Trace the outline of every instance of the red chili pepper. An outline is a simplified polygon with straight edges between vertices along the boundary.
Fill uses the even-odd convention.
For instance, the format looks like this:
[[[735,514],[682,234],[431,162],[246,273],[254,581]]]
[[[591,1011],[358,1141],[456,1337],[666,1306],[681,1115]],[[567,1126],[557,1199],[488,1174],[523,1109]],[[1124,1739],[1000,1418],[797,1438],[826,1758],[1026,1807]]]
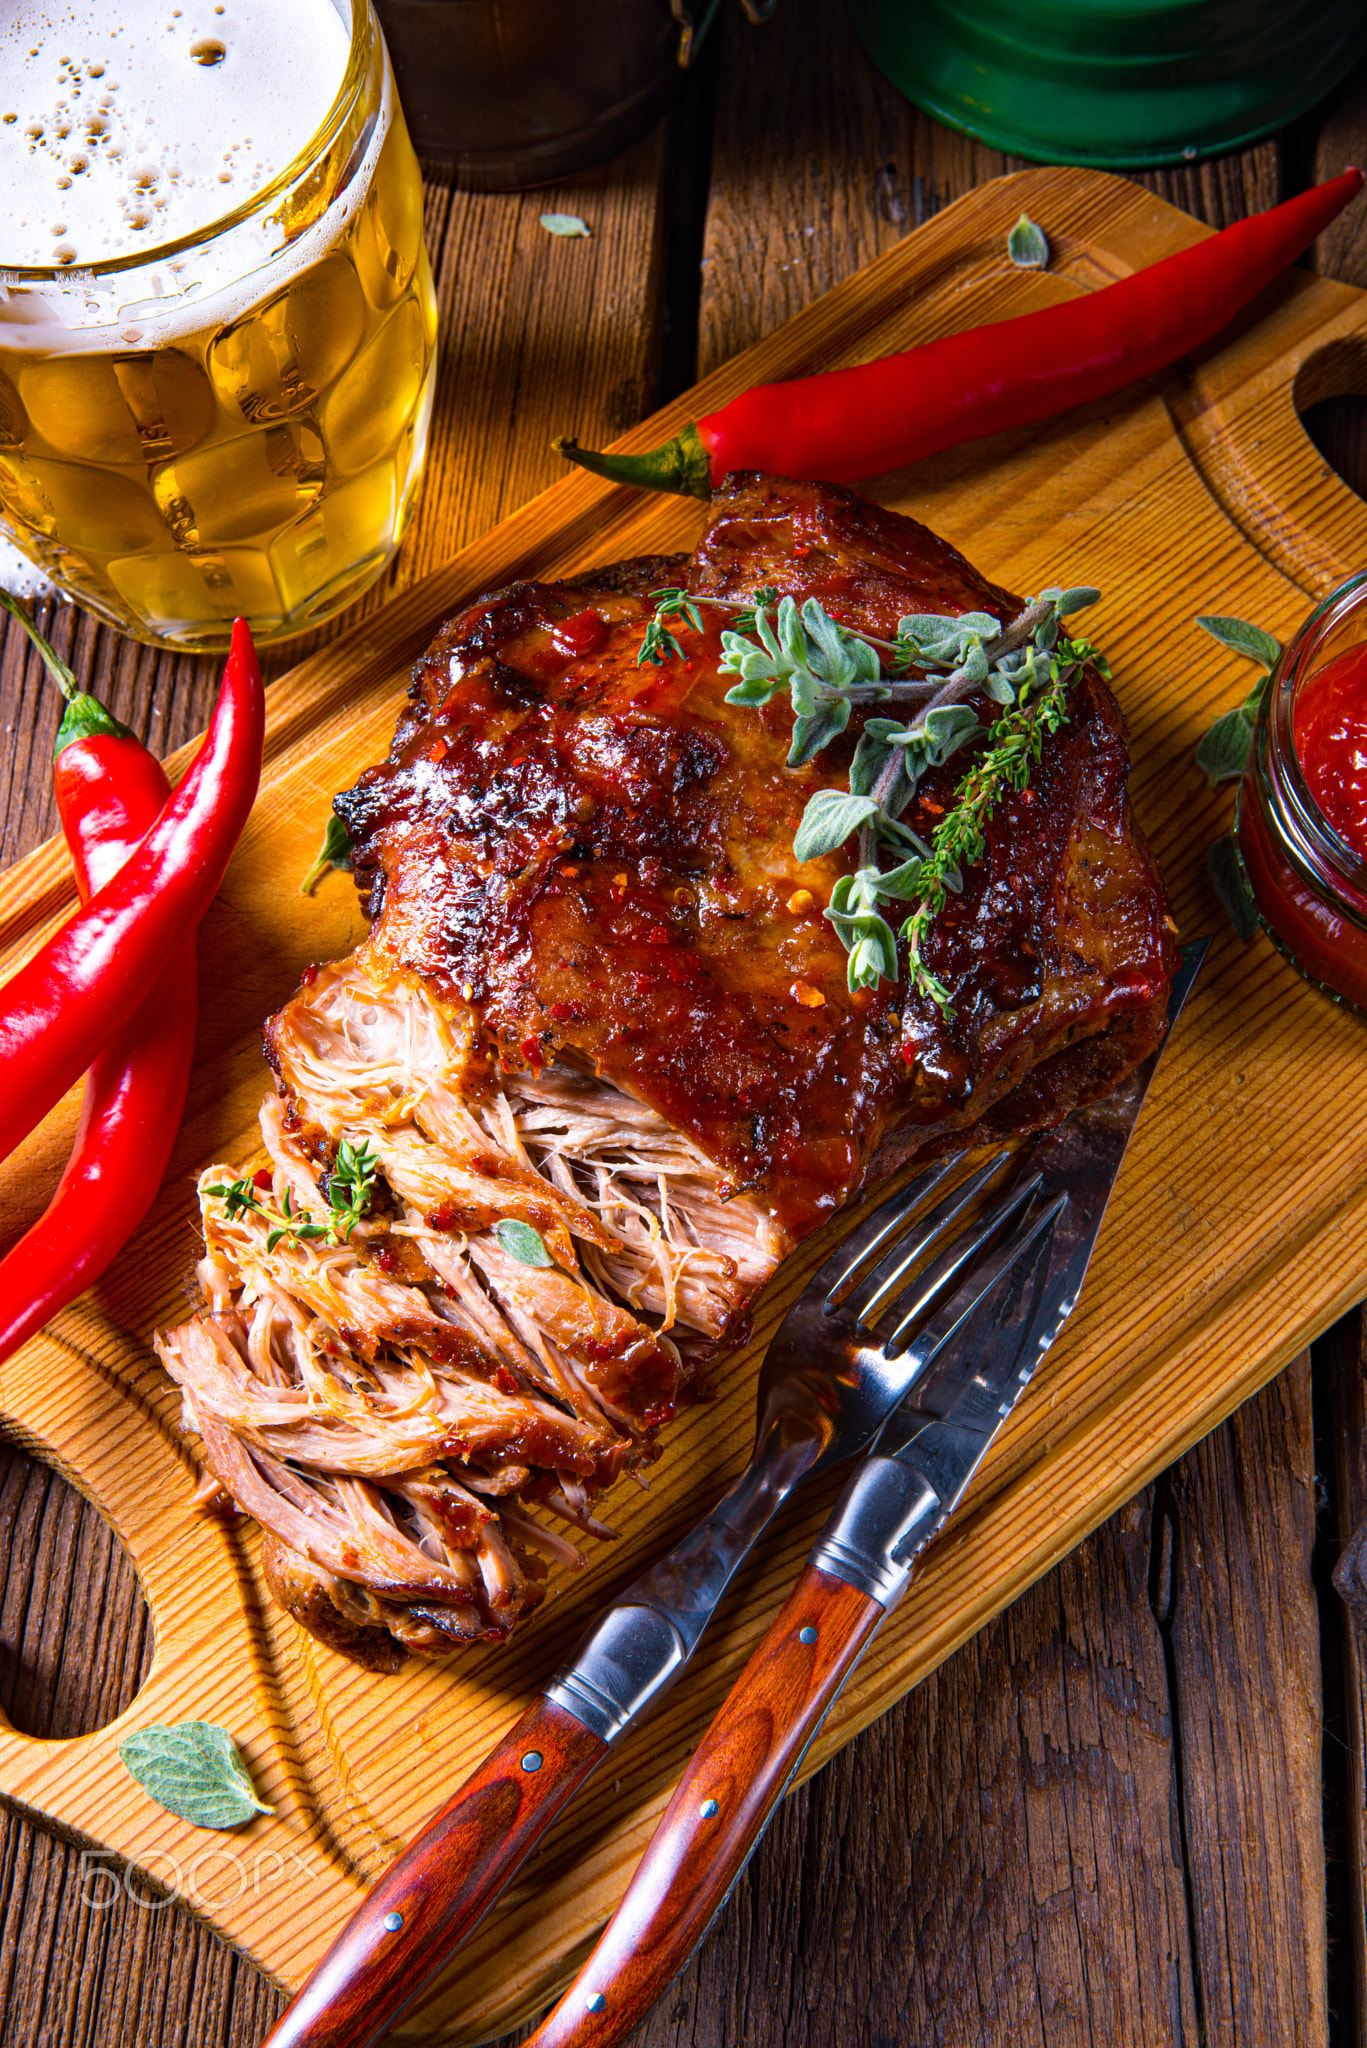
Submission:
[[[146,1214],[160,1186],[180,1126],[193,1054],[197,1009],[194,938],[183,940],[129,1024],[111,1040],[89,1069],[71,1160],[46,1211],[0,1263],[0,1360],[9,1357],[47,1320],[103,1273]],[[82,900],[109,881],[153,825],[171,793],[160,762],[96,700],[78,689],[70,671],[21,612],[0,594],[0,603],[21,619],[69,702],[55,744],[55,793]]]
[[[176,947],[198,924],[216,892],[254,800],[262,758],[265,700],[248,626],[236,623],[219,699],[203,746],[184,779],[126,863],[0,991],[0,1157],[8,1153],[69,1088],[116,1032],[129,1023]]]
[[[1112,285],[1036,312],[962,332],[856,367],[753,388],[654,450],[638,455],[597,453],[564,438],[553,444],[566,458],[614,481],[705,497],[728,473],[739,470],[767,471],[795,478],[850,483],[905,466],[951,446],[1049,417],[1110,394],[1161,369],[1213,337],[1303,250],[1363,187],[1363,174],[1352,169],[1268,212],[1245,219]]]

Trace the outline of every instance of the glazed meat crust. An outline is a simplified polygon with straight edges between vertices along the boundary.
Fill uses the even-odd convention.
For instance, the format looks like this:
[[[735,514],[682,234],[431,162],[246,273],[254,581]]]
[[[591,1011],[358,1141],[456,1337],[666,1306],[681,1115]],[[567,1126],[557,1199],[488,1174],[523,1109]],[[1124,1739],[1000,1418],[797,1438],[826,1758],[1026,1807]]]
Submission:
[[[987,853],[936,922],[926,958],[954,995],[951,1017],[893,984],[850,994],[843,948],[823,912],[854,851],[802,864],[791,852],[796,827],[814,789],[843,783],[863,719],[807,768],[786,768],[792,713],[777,697],[762,713],[726,705],[718,612],[664,665],[637,663],[654,582],[681,581],[696,594],[745,600],[758,585],[821,602],[839,621],[891,638],[904,612],[986,610],[1006,620],[1022,606],[924,528],[831,486],[733,476],[718,495],[700,548],[682,569],[657,561],[568,585],[515,584],[477,603],[445,627],[419,666],[389,759],[338,800],[384,952],[475,1011],[486,1041],[511,1068],[567,1059],[607,1079],[689,1134],[737,1190],[769,1206],[791,1242],[813,1228],[877,1167],[985,1126],[995,1134],[1033,1127],[1113,1083],[1158,1040],[1175,953],[1161,880],[1128,806],[1126,725],[1109,688],[1090,670],[1072,692],[1071,715],[1021,793],[1004,801],[989,827]],[[971,757],[965,751],[925,779],[905,822],[928,837]],[[1028,1079],[1048,1062],[1047,1088]]]

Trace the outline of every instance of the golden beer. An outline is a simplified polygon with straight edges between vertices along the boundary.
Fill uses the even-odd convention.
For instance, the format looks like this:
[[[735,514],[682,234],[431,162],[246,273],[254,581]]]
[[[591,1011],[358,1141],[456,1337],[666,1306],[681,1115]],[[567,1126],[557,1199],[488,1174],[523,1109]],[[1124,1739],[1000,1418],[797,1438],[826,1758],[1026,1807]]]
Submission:
[[[319,5],[340,11],[345,68],[323,122],[283,169],[208,227],[142,247],[214,190],[201,179],[193,195],[174,142],[144,143],[141,127],[125,142],[110,61],[52,44],[53,98],[21,131],[38,197],[27,202],[26,234],[52,235],[51,260],[0,269],[0,516],[16,542],[65,592],[136,638],[194,650],[223,648],[237,614],[266,642],[308,629],[354,600],[391,559],[410,518],[422,468],[433,381],[436,312],[423,238],[421,182],[370,0],[255,0],[306,38]],[[243,0],[173,12],[168,0],[159,128],[177,119],[178,77],[193,120],[194,67],[227,62]],[[74,195],[89,203],[92,171],[103,175],[114,200],[101,201],[124,252],[86,264],[78,232],[63,237]],[[246,136],[216,137],[223,200],[252,179],[254,156],[274,119],[267,92]],[[26,117],[13,110],[8,45],[0,41],[0,154]],[[4,26],[29,39],[31,28],[12,7]]]

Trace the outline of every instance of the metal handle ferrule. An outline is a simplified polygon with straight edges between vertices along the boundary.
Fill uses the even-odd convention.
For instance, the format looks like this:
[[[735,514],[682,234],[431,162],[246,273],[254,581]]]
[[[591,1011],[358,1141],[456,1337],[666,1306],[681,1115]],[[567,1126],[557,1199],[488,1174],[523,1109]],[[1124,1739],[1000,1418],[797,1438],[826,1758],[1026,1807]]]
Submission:
[[[687,1659],[692,1647],[664,1613],[653,1607],[622,1604],[610,1609],[582,1642],[570,1664],[557,1673],[545,1688],[545,1697],[568,1712],[610,1746],[655,1697],[667,1689]]]
[[[890,1456],[873,1454],[855,1470],[809,1558],[810,1565],[843,1581],[890,1608],[905,1587],[915,1557],[944,1519],[944,1503],[926,1479],[911,1466]]]

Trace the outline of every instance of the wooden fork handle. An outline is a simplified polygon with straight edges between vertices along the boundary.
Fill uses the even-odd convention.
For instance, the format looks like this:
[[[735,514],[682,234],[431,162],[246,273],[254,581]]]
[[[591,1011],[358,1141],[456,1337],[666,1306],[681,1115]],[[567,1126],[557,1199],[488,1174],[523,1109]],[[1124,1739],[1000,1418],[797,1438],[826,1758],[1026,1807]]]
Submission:
[[[701,1939],[755,1846],[797,1765],[885,1611],[878,1600],[809,1565],[719,1713],[687,1771],[613,1919],[571,1988],[523,2048],[608,2048],[628,2035],[655,2003]]]
[[[366,2048],[412,2004],[502,1891],[566,1801],[606,1754],[607,1745],[564,1709],[539,1697],[482,1765],[415,1838],[372,1889],[265,2042],[262,2048]]]

